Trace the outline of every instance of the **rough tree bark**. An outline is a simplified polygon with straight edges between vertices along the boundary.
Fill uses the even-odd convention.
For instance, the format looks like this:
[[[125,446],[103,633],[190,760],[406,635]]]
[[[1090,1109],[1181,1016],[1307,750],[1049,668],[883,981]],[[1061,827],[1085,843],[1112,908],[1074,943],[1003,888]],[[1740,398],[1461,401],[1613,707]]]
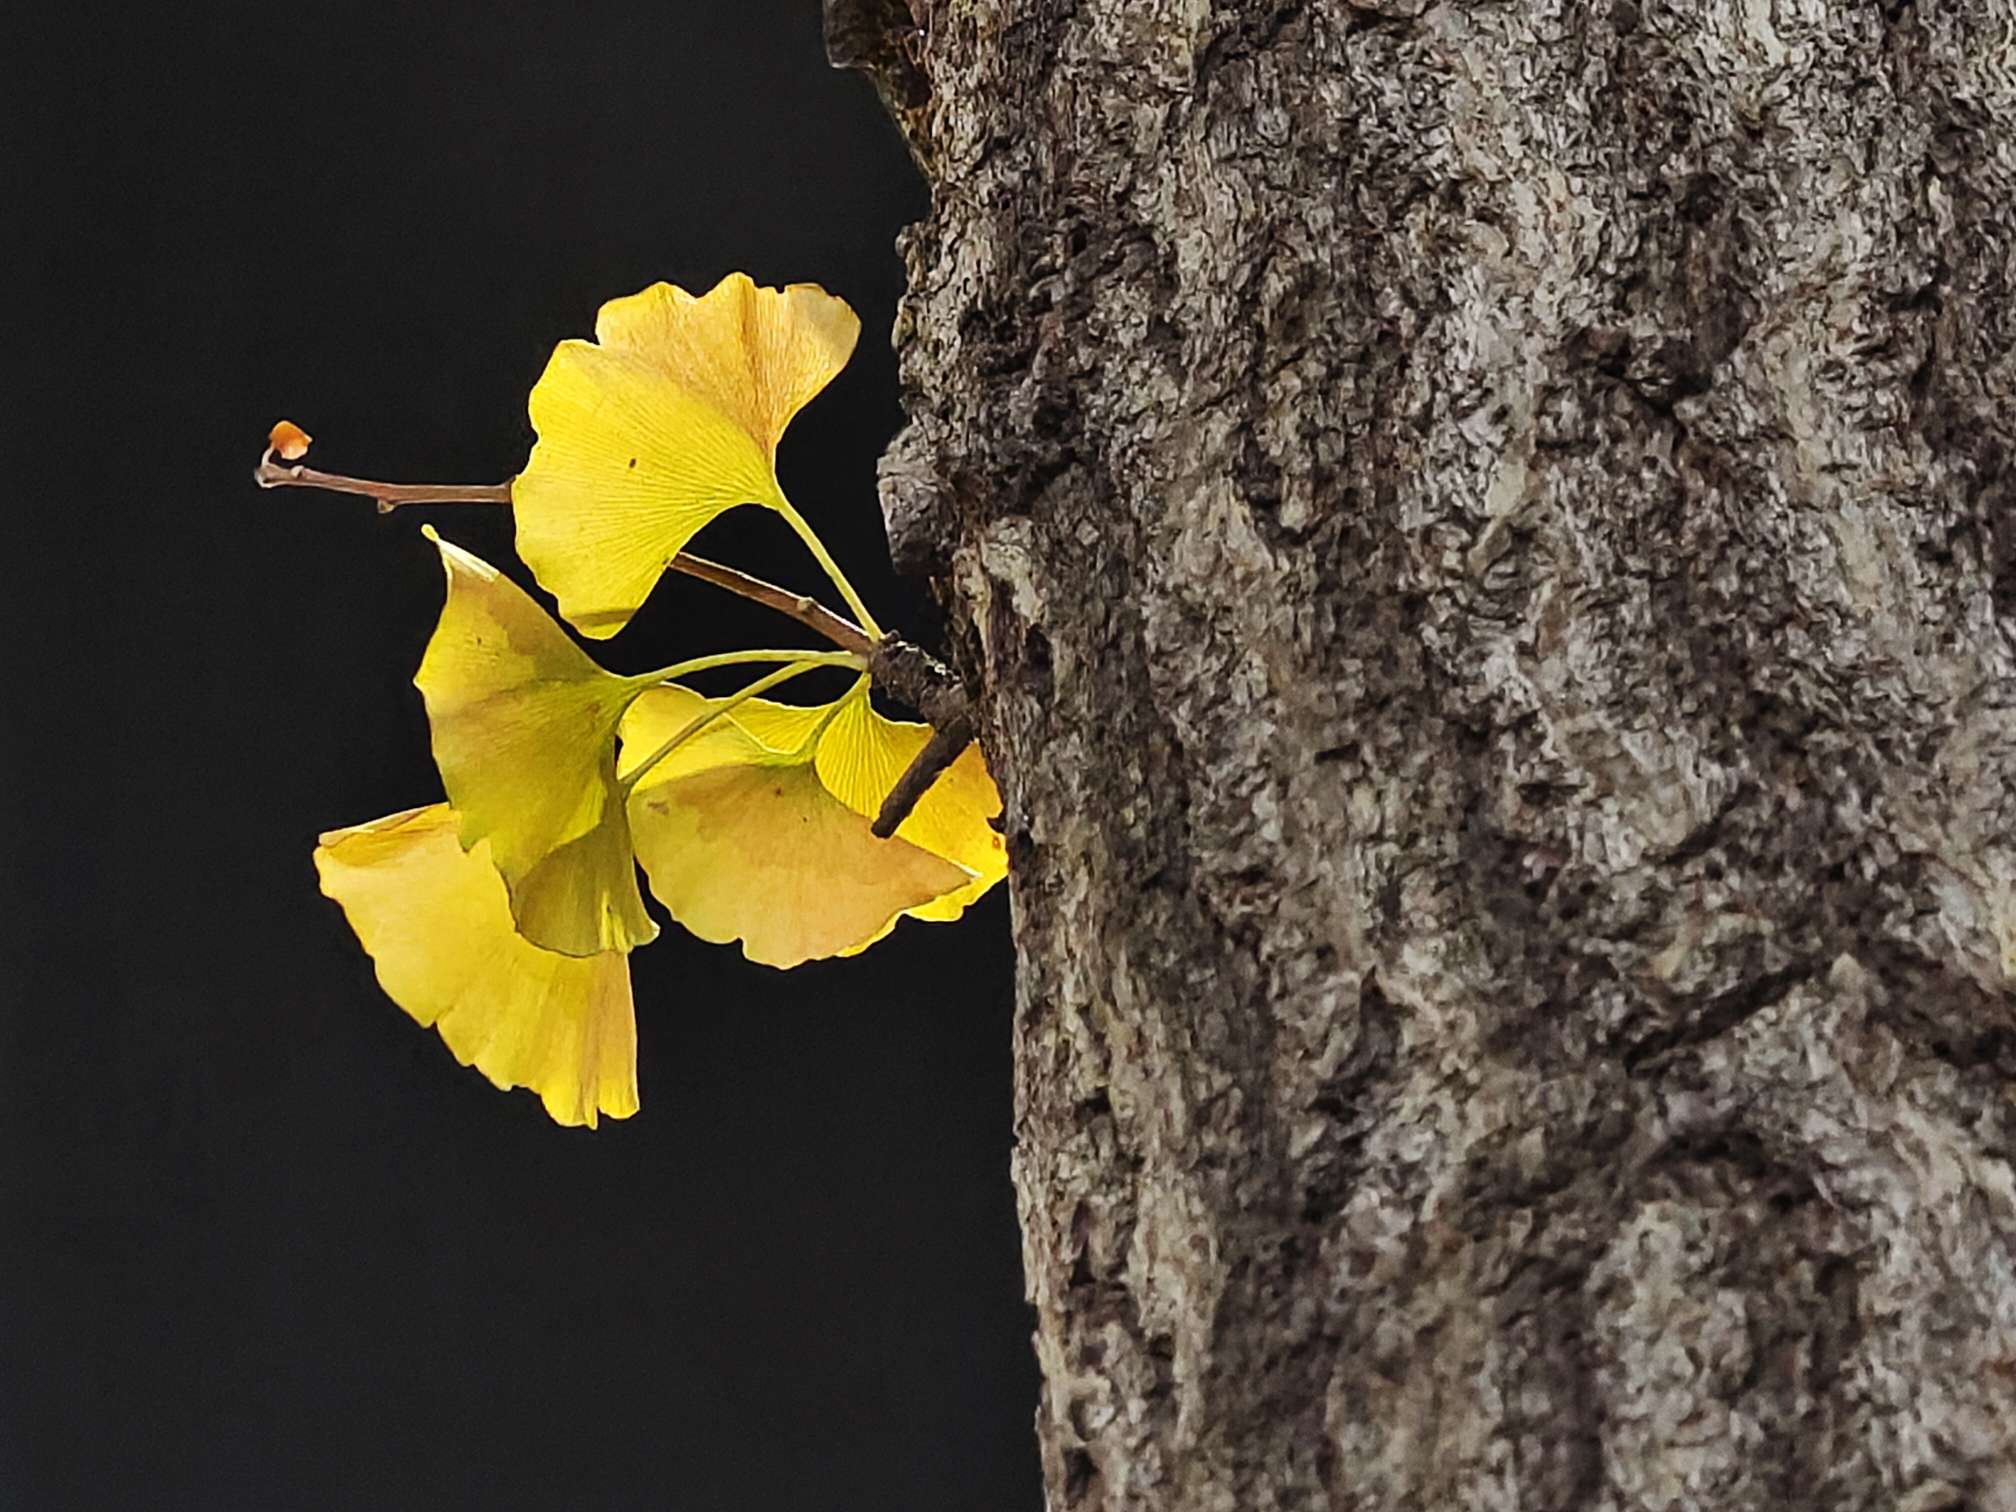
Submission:
[[[2016,4],[2009,0],[1465,0],[828,0],[834,58],[874,71],[932,187],[932,214],[905,237],[911,289],[897,332],[912,419],[884,468],[893,543],[940,589],[1007,803],[1019,976],[1017,1181],[1044,1390],[1037,1422],[1052,1509],[2016,1508],[2016,251]]]

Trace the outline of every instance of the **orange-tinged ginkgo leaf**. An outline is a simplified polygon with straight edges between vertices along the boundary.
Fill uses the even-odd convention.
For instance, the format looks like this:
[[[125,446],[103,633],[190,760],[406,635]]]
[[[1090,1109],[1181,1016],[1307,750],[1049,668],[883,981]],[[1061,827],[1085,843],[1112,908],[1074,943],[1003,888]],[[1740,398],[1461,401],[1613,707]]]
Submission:
[[[487,839],[521,933],[536,946],[574,956],[634,948],[656,937],[638,888],[622,798],[615,776],[614,730],[640,685],[599,669],[521,589],[480,560],[427,530],[440,550],[448,586],[446,603],[415,680],[426,702],[434,754],[467,847]]]
[[[792,416],[844,366],[858,337],[859,322],[845,302],[812,285],[759,288],[746,275],[732,274],[702,297],[663,282],[602,307],[595,342],[561,342],[532,393],[528,409],[539,439],[512,490],[519,553],[577,630],[597,639],[617,633],[643,602],[668,563],[700,529],[725,510],[746,503],[787,508],[773,470],[777,443]]]
[[[881,934],[896,915],[966,883],[967,873],[901,839],[877,840],[865,819],[826,792],[810,762],[788,764],[730,765],[641,786],[630,801],[635,845],[655,895],[680,923],[702,939],[721,944],[740,938],[750,960],[782,968],[844,952]]]
[[[421,1025],[435,1027],[459,1063],[475,1066],[500,1088],[525,1087],[535,1091],[557,1123],[594,1127],[599,1116],[626,1118],[638,1109],[635,1030],[627,962],[621,951],[578,957],[540,950],[516,933],[503,883],[482,844],[466,853],[459,844],[457,816],[443,803],[323,835],[314,856],[324,892],[341,904],[388,995]]]

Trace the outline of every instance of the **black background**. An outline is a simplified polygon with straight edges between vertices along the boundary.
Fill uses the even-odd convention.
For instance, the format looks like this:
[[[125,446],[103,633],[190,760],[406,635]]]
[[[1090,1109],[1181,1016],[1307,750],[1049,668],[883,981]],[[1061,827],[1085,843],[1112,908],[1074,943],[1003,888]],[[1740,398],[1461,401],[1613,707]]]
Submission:
[[[19,7],[0,20],[7,281],[4,447],[4,831],[0,831],[0,1505],[8,1508],[1005,1509],[1039,1506],[1030,1421],[1036,1395],[1008,1175],[1010,958],[1003,888],[958,926],[906,925],[862,959],[775,973],[669,929],[634,960],[643,1112],[592,1134],[551,1125],[530,1093],[499,1093],[386,1001],[309,861],[315,833],[437,798],[413,673],[443,592],[421,520],[503,565],[509,518],[480,508],[378,517],[366,501],[254,489],[247,479],[272,420],[304,424],[320,466],[403,480],[498,481],[524,463],[526,394],[557,339],[590,333],[597,304],[662,277],[701,290],[726,271],[827,284],[864,317],[857,358],[785,440],[784,482],[888,623],[929,628],[916,592],[887,573],[872,462],[899,419],[887,334],[902,277],[891,239],[925,208],[923,187],[864,81],[827,70],[811,0],[588,5]],[[700,585],[668,579],[632,629],[597,653],[620,671],[778,637],[791,629]],[[702,538],[708,553],[814,587],[782,526],[744,510]]]

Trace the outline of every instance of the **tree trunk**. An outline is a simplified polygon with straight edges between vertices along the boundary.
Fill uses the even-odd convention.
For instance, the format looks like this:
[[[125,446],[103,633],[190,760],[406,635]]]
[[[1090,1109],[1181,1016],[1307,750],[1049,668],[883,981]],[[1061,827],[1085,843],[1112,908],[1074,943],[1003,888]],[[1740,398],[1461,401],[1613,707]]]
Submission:
[[[835,58],[874,71],[932,186],[933,213],[905,239],[912,288],[897,331],[912,421],[884,465],[893,546],[939,588],[1006,799],[1019,979],[1017,1181],[1044,1390],[1037,1424],[1052,1509],[2016,1508],[2016,356],[2016,5],[2010,0],[1624,0],[1520,6],[1258,0],[828,0]]]

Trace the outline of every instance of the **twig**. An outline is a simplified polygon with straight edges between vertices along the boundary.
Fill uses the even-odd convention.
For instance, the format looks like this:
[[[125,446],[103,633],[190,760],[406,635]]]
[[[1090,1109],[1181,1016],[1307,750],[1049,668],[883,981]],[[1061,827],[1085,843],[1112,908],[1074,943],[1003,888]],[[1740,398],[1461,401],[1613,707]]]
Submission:
[[[728,566],[681,552],[668,563],[670,569],[707,582],[798,620],[840,648],[867,656],[876,644],[861,627],[808,596],[793,593]]]
[[[808,596],[796,594],[728,566],[680,552],[666,564],[670,569],[709,583],[786,615],[848,652],[866,656],[873,681],[925,717],[934,732],[887,795],[871,828],[879,838],[890,838],[940,776],[976,737],[976,722],[963,685],[949,669],[914,644],[891,637],[872,638],[861,627]],[[274,461],[271,446],[261,457],[253,477],[261,488],[304,487],[373,498],[382,513],[409,504],[479,503],[510,504],[512,484],[470,485],[400,484],[362,479]]]
[[[974,739],[977,732],[971,704],[960,681],[950,670],[916,645],[887,636],[868,652],[872,680],[924,716],[934,733],[893,786],[871,828],[878,838],[890,838],[944,771]]]
[[[388,513],[403,504],[471,503],[508,504],[511,498],[510,484],[477,485],[394,484],[354,478],[322,471],[299,464],[283,465],[273,461],[270,447],[255,470],[254,479],[262,488],[301,486],[374,498],[381,513]]]
[[[510,504],[512,484],[467,485],[397,484],[351,477],[302,466],[275,463],[270,447],[255,470],[254,479],[262,488],[305,487],[373,498],[382,514],[407,504],[477,503]],[[737,570],[681,551],[666,564],[672,570],[712,584],[790,617],[844,650],[867,656],[875,643],[861,627],[808,596],[792,592]]]

